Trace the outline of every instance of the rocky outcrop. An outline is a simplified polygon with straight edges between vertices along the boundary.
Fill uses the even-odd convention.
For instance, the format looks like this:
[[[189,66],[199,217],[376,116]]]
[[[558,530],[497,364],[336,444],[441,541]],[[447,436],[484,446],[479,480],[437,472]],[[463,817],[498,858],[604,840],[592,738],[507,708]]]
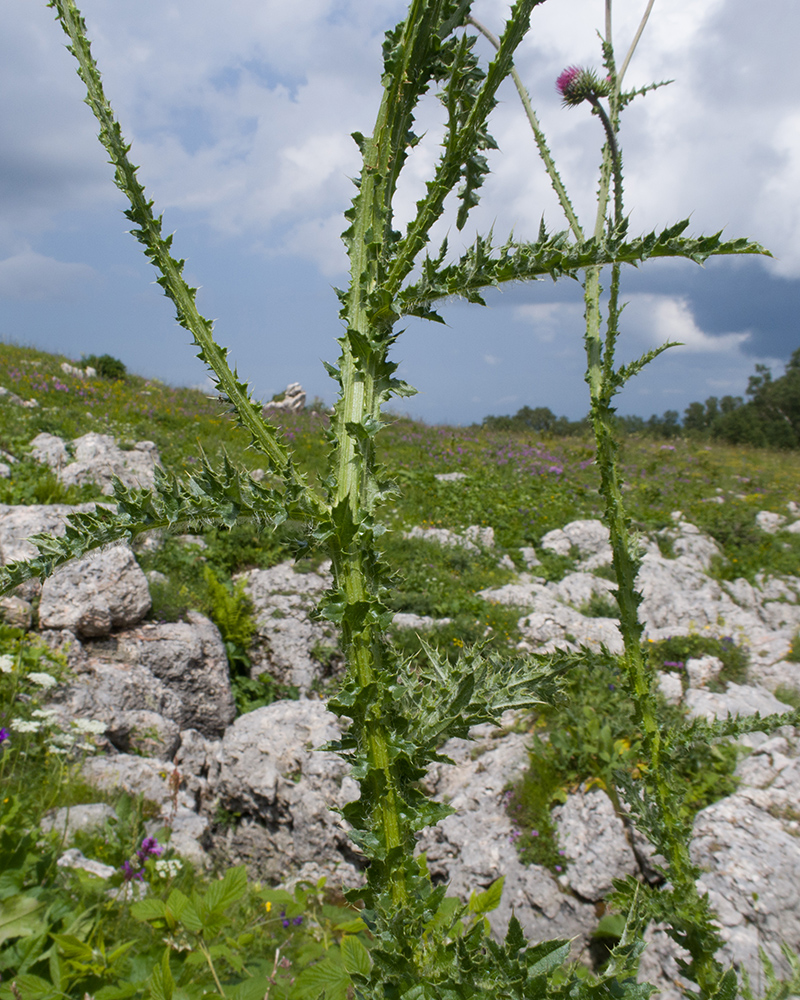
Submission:
[[[504,875],[504,889],[500,907],[488,915],[493,929],[502,936],[513,911],[529,938],[535,941],[555,937],[576,938],[575,951],[579,954],[596,922],[594,904],[571,895],[548,870],[536,865],[522,865],[514,845],[513,827],[505,808],[505,789],[521,776],[527,766],[527,739],[523,734],[496,732],[489,726],[473,730],[477,742],[451,739],[443,749],[456,765],[434,764],[425,785],[434,796],[447,802],[457,812],[421,834],[417,850],[425,855],[433,880],[438,883],[448,882],[451,892],[466,901],[473,891],[484,889]]]
[[[93,552],[58,569],[43,583],[39,613],[40,626],[47,629],[67,629],[80,635],[95,636],[107,634],[114,629],[131,626],[145,616],[151,604],[147,581],[128,545],[116,545],[110,548]]]
[[[301,574],[290,562],[243,575],[259,624],[253,666],[307,696],[297,701],[279,701],[235,720],[224,645],[213,623],[197,613],[178,623],[138,623],[141,606],[118,584],[110,585],[115,559],[129,568],[132,594],[144,592],[128,549],[101,553],[113,561],[94,571],[90,563],[45,585],[39,611],[44,639],[67,650],[75,678],[53,696],[64,722],[87,717],[104,723],[106,754],[86,761],[84,775],[102,787],[142,794],[158,807],[153,824],[171,826],[173,846],[199,862],[246,863],[253,876],[272,881],[327,875],[330,884],[355,885],[363,876],[363,860],[347,837],[347,826],[338,811],[359,793],[341,758],[321,748],[340,734],[340,724],[313,695],[331,672],[337,637],[331,626],[312,618],[313,609],[330,583],[329,566]],[[418,837],[433,878],[463,898],[505,876],[503,902],[490,918],[497,933],[503,933],[513,909],[531,939],[570,936],[576,956],[586,961],[599,907],[616,878],[631,874],[647,878],[646,847],[623,824],[602,789],[574,788],[553,814],[566,860],[562,873],[522,864],[514,846],[514,827],[506,809],[506,791],[527,765],[527,735],[513,731],[510,718],[506,728],[479,727],[473,741],[453,740],[443,749],[455,763],[434,765],[427,778],[428,790],[458,811]],[[639,581],[646,637],[654,639],[700,631],[750,645],[752,666],[745,684],[720,685],[721,660],[699,657],[660,678],[671,701],[704,718],[784,710],[774,691],[780,686],[800,689],[800,666],[787,659],[792,638],[800,625],[800,580],[791,578],[721,583],[708,574],[718,547],[677,512],[660,539],[646,539]],[[752,753],[739,763],[739,790],[696,816],[692,852],[719,917],[725,947],[722,958],[757,975],[759,946],[780,966],[779,940],[800,948],[800,761],[797,734],[788,730],[772,738],[753,736],[747,742]],[[521,553],[532,571],[547,550],[574,558],[577,569],[555,583],[525,572],[505,586],[481,592],[482,598],[518,608],[522,648],[538,652],[584,645],[620,649],[611,582],[596,573],[610,561],[607,532],[599,521],[573,521]],[[31,556],[29,533],[63,525],[63,508],[0,508],[0,559]],[[659,928],[653,928],[641,973],[677,1000],[676,950]],[[424,541],[460,546],[477,556],[495,544],[490,528],[454,532],[410,531]],[[395,628],[432,629],[442,622],[401,614]]]
[[[240,717],[226,732],[219,747],[219,769],[215,790],[218,807],[238,817],[238,821],[216,845],[232,864],[242,860],[259,877],[282,881],[290,874],[307,878],[310,872],[327,871],[340,884],[352,885],[359,880],[359,856],[347,836],[347,826],[335,810],[360,796],[357,783],[349,776],[346,764],[334,753],[319,749],[340,734],[339,722],[319,701],[280,701]]]
[[[34,534],[43,533],[59,537],[65,534],[66,517],[73,512],[92,512],[95,508],[95,504],[85,504],[73,506],[61,504],[47,505],[0,505],[0,564],[5,565],[12,562],[28,560],[37,557],[38,551],[29,538]],[[37,578],[27,581],[17,589],[16,595],[27,600],[37,597],[41,593],[42,585]]]
[[[208,736],[221,735],[234,718],[235,713],[225,649],[216,626],[199,613],[189,613],[187,622],[142,625],[138,628],[121,631],[100,641],[80,643],[76,636],[71,641],[75,678],[57,694],[57,701],[64,715],[95,718],[105,721],[113,744],[132,737],[118,729],[120,713],[153,713],[165,722],[150,716],[141,735],[154,728],[159,736],[153,747],[158,756],[162,755],[161,738],[170,744],[174,738],[171,723],[182,729],[194,728]],[[61,645],[70,633],[52,636]]]
[[[147,489],[153,487],[155,468],[160,461],[156,445],[151,441],[138,441],[128,450],[121,449],[112,436],[92,432],[76,439],[69,450],[61,438],[45,433],[39,434],[31,443],[31,456],[51,466],[65,485],[97,484],[105,495],[113,493],[113,477],[118,478],[125,487]]]
[[[304,409],[306,402],[306,393],[300,383],[290,383],[280,398],[272,400],[264,404],[263,408],[263,412],[265,416],[272,412],[300,412]]]
[[[301,694],[306,694],[329,678],[334,667],[329,658],[326,662],[318,655],[323,649],[335,649],[337,637],[331,625],[312,619],[312,613],[322,594],[332,584],[328,563],[315,572],[297,573],[289,560],[265,570],[253,570],[245,575],[246,591],[256,611],[257,639],[251,652],[254,676],[266,672],[283,684],[295,686]]]

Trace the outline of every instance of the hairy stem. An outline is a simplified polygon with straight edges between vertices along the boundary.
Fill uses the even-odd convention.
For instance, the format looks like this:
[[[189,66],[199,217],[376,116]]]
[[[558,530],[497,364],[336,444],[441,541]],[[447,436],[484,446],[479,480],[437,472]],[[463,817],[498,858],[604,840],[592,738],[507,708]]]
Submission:
[[[532,105],[529,93],[517,71],[516,67],[512,65],[510,73],[532,130],[538,151],[547,171],[549,178],[575,238],[580,241],[584,241],[584,234],[573,205],[555,164],[544,134]],[[471,15],[467,19],[496,49],[500,49],[500,40],[486,27]]]

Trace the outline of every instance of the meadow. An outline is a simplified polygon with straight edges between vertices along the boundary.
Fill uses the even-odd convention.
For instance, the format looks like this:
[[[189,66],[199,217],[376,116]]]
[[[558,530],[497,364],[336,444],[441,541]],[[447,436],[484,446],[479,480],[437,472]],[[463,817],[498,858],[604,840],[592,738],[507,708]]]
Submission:
[[[0,834],[0,998],[20,1000],[8,980],[10,974],[31,1000],[90,995],[97,1000],[218,994],[234,1000],[251,1000],[247,985],[225,986],[231,976],[269,983],[272,997],[345,997],[373,942],[358,914],[325,884],[297,886],[292,892],[248,881],[244,869],[202,873],[170,851],[168,827],[149,840],[144,827],[154,810],[143,800],[105,795],[117,815],[74,843],[113,872],[102,880],[57,866],[64,838],[40,826],[48,810],[99,799],[80,777],[80,762],[97,749],[91,726],[55,734],[46,708],[47,678],[68,680],[67,664],[34,637],[0,625],[2,724],[17,719],[16,737],[0,746],[4,798]],[[397,415],[382,434],[379,457],[399,491],[385,512],[389,530],[380,543],[394,570],[389,608],[453,620],[428,638],[448,658],[473,640],[510,655],[517,640],[517,610],[483,601],[476,591],[512,580],[515,570],[497,564],[504,554],[522,571],[521,546],[538,545],[546,532],[579,518],[599,517],[602,511],[592,442],[470,427],[429,426]],[[0,502],[10,504],[77,502],[100,496],[91,486],[65,489],[50,470],[26,457],[27,442],[43,430],[69,439],[98,430],[130,444],[144,438],[156,441],[165,467],[176,474],[191,468],[200,448],[214,465],[227,456],[253,469],[260,460],[217,398],[129,374],[124,379],[80,378],[62,372],[63,358],[9,343],[0,345],[0,383],[36,408],[1,400],[0,450],[13,457],[10,477],[0,480]],[[621,443],[621,460],[634,528],[650,532],[665,527],[676,508],[717,540],[723,553],[713,570],[721,578],[798,571],[800,547],[754,529],[757,510],[784,512],[800,486],[799,454],[676,441],[670,444],[627,435]],[[640,753],[633,704],[619,686],[619,666],[598,662],[573,675],[568,699],[558,707],[523,716],[520,725],[531,730],[535,774],[507,792],[523,860],[559,871],[566,864],[549,817],[551,807],[587,778],[610,789],[620,744],[633,762]],[[313,563],[322,558],[300,526],[289,523],[274,533],[239,524],[231,532],[198,523],[208,571],[200,577],[179,541],[140,557],[143,567],[164,572],[169,584],[155,589],[151,619],[178,618],[194,607],[212,616],[227,639],[240,712],[293,693],[246,683],[249,604],[232,578],[243,570],[296,557]],[[736,749],[729,743],[720,743],[687,759],[684,777],[694,792],[685,799],[691,813],[735,789]],[[313,481],[325,466],[327,414],[319,402],[300,413],[278,417],[282,436],[293,444],[299,465]],[[462,530],[471,524],[495,529],[495,551],[471,553],[402,537],[414,525]],[[650,648],[651,661],[715,652],[724,657],[731,679],[741,679],[747,656],[741,648],[699,638]],[[532,572],[556,581],[575,565],[570,557],[550,555]],[[164,934],[185,949],[171,966],[158,963]],[[405,654],[419,657],[418,639],[409,633],[396,637]],[[604,729],[586,722],[586,705],[608,722]],[[605,916],[603,927],[622,934],[619,917]],[[151,890],[139,903],[135,886],[147,883]],[[466,477],[456,483],[435,477],[456,472]]]

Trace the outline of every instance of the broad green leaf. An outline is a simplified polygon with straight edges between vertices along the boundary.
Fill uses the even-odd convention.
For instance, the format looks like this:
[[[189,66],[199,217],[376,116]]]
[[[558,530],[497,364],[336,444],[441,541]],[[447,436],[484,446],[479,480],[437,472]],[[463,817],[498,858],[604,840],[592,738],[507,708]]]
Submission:
[[[261,1000],[269,994],[271,985],[270,979],[264,976],[254,976],[243,981],[232,988],[226,987],[226,994],[229,1000]]]
[[[60,993],[50,982],[33,974],[26,973],[14,976],[14,982],[17,991],[22,1000],[50,1000],[50,998],[60,997]],[[4,1000],[17,1000],[7,984],[3,984],[0,993]]]
[[[607,914],[602,917],[592,935],[594,938],[621,938],[625,929],[626,923],[626,917],[622,914]]]
[[[346,1000],[351,981],[350,977],[343,964],[341,958],[337,953],[329,952],[325,959],[314,965],[305,968],[296,979],[290,993],[291,1000],[315,1000],[324,992],[326,1000]]]
[[[130,912],[135,919],[142,921],[147,921],[166,918],[166,907],[163,901],[150,897],[134,902],[130,908]]]
[[[169,963],[170,951],[168,947],[164,952],[161,961],[154,966],[149,982],[152,1000],[172,1000],[174,986],[174,982]]]
[[[247,885],[247,875],[245,866],[238,866],[227,870],[223,878],[211,883],[203,898],[204,903],[210,912],[221,915],[226,908],[244,895]]]
[[[358,937],[347,935],[341,940],[341,956],[346,971],[351,975],[355,973],[368,976],[372,963],[368,950]]]
[[[95,1000],[127,1000],[138,992],[144,985],[144,981],[139,981],[103,987],[94,993]]]
[[[40,900],[24,894],[20,894],[0,902],[0,944],[4,941],[11,938],[29,935],[37,931],[40,926],[40,920],[32,916],[45,905]]]
[[[85,960],[90,960],[93,956],[93,949],[86,943],[73,935],[65,934],[51,934],[51,936],[58,946],[62,954],[67,958],[75,958]]]
[[[204,924],[193,902],[183,893],[179,890],[173,888],[167,900],[167,909],[174,918],[176,922],[192,933],[200,933],[203,929]]]
[[[498,907],[501,900],[504,882],[504,877],[500,877],[484,892],[472,894],[469,903],[469,912],[477,914],[484,914],[492,911]]]

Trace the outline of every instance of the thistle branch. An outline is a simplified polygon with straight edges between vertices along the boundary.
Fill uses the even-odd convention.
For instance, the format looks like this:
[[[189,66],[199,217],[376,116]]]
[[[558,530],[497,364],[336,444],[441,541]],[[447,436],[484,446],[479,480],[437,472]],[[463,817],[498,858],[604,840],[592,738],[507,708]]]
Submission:
[[[232,405],[239,423],[249,431],[254,445],[268,457],[274,471],[289,478],[297,486],[301,485],[288,452],[278,438],[277,431],[262,418],[259,404],[251,399],[247,385],[241,382],[226,361],[227,350],[218,346],[214,340],[212,330],[213,324],[199,313],[195,301],[196,289],[189,286],[182,274],[185,261],[171,257],[172,236],[162,236],[162,217],[153,215],[153,202],[147,199],[144,188],[137,178],[138,169],[128,158],[130,147],[125,141],[103,89],[99,71],[92,56],[84,21],[73,0],[50,0],[63,29],[70,40],[69,50],[78,61],[78,73],[87,89],[86,102],[100,124],[99,139],[108,152],[115,171],[115,182],[132,206],[124,213],[137,227],[132,234],[145,246],[145,253],[160,273],[157,281],[175,305],[178,322],[189,331],[200,350],[198,355],[213,372],[224,399]],[[309,502],[321,516],[324,512],[322,502],[306,488]]]

